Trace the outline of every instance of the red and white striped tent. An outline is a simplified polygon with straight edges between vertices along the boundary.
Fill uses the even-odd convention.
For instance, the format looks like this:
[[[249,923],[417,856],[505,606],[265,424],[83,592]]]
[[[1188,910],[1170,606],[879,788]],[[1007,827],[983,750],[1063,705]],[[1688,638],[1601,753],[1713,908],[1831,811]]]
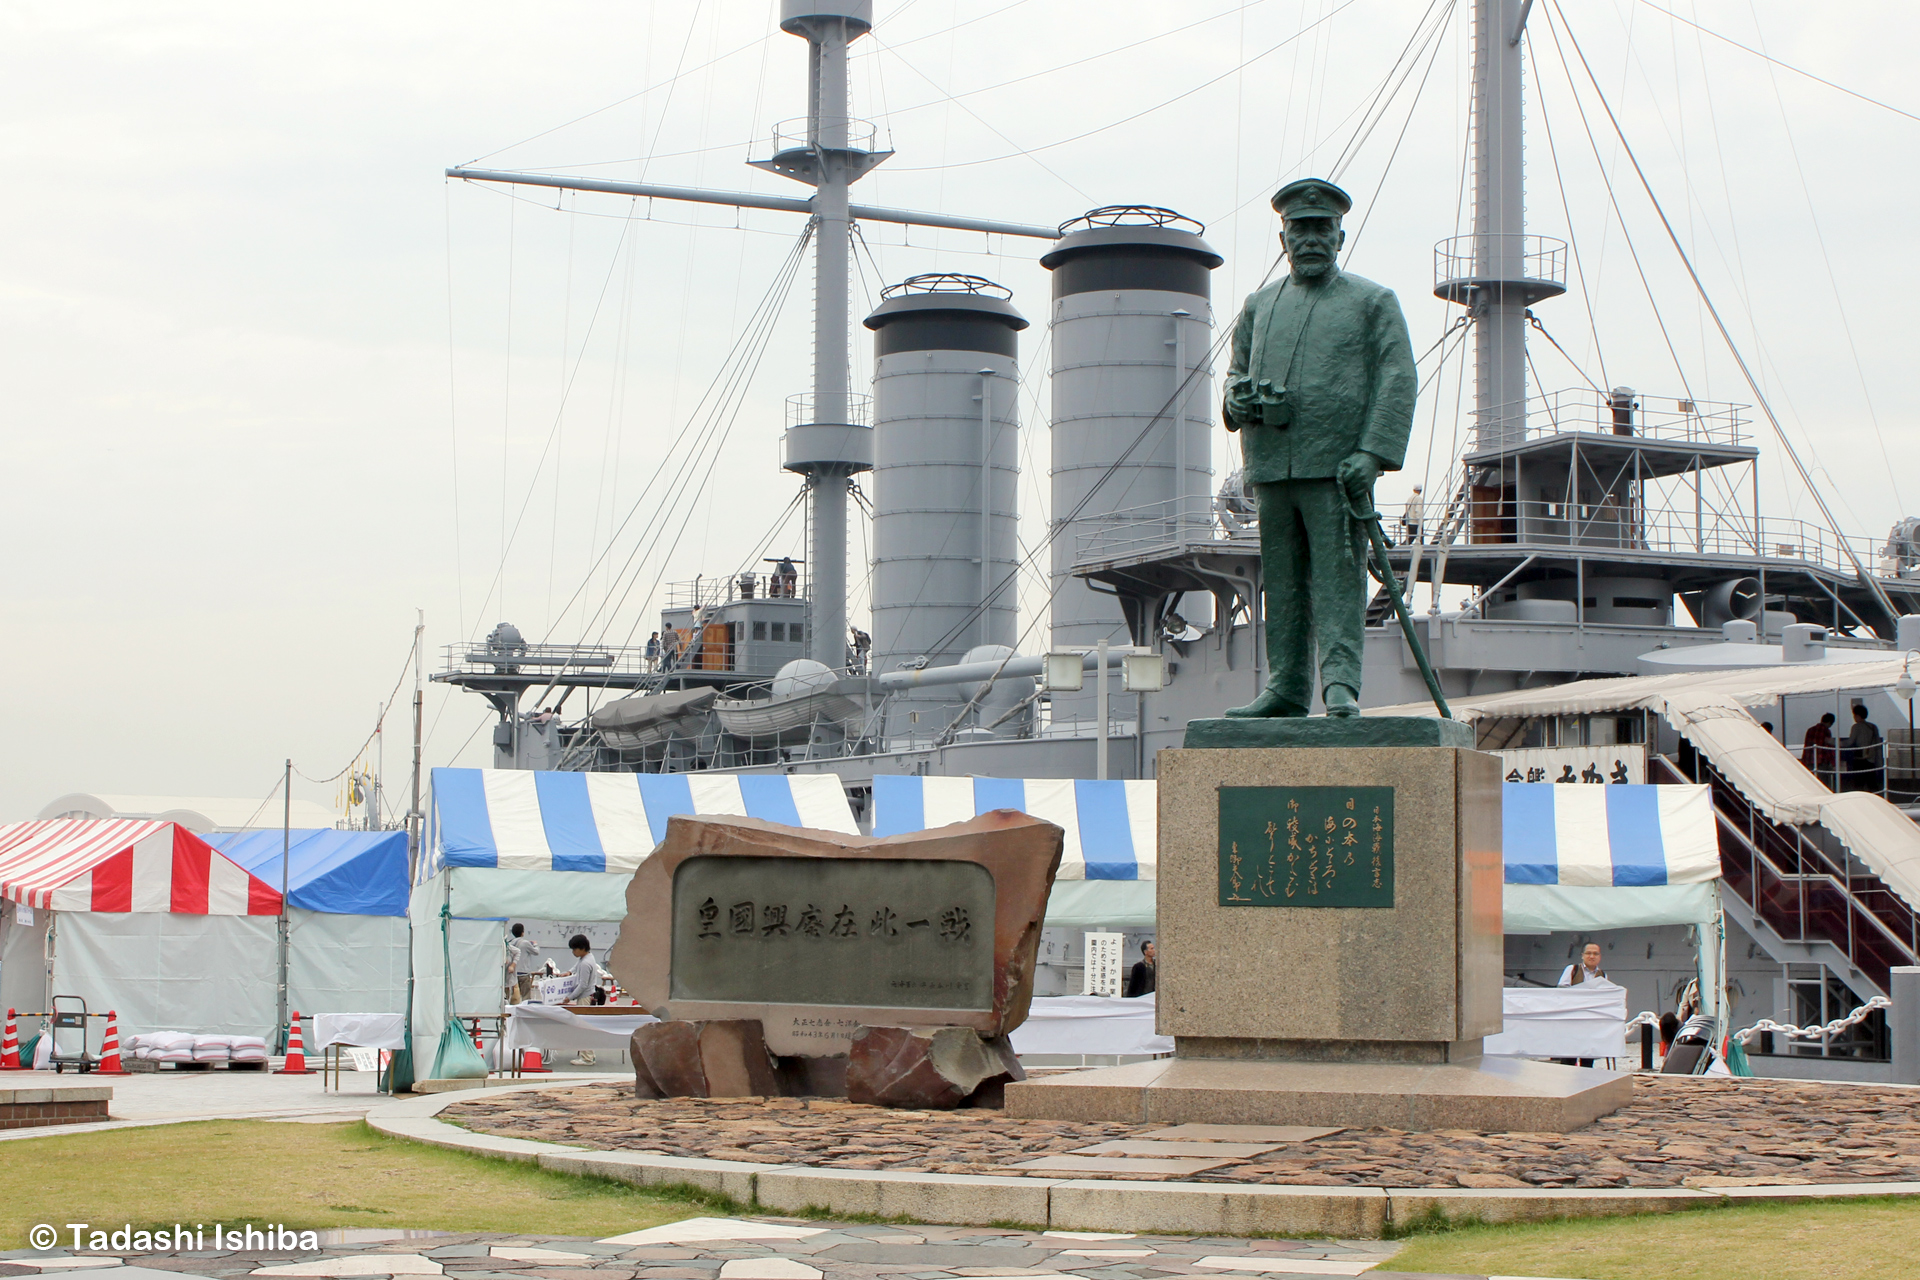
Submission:
[[[85,912],[160,912],[196,915],[276,915],[282,907],[279,892],[181,826],[167,821],[131,819],[54,819],[0,825],[0,897],[36,909]]]

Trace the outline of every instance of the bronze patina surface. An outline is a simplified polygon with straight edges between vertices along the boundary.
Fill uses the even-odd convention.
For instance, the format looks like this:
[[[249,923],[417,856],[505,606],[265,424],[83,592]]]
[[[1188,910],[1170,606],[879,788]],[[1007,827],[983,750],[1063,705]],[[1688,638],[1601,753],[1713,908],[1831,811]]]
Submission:
[[[1227,713],[1240,717],[1305,716],[1317,692],[1332,716],[1356,715],[1361,681],[1368,534],[1355,518],[1353,509],[1372,510],[1372,487],[1379,474],[1403,466],[1417,390],[1416,368],[1404,315],[1392,290],[1338,268],[1336,257],[1345,237],[1340,223],[1352,200],[1332,183],[1309,178],[1283,187],[1273,200],[1290,266],[1289,275],[1247,297],[1235,327],[1223,408],[1224,424],[1241,435],[1245,480],[1258,502],[1269,678],[1255,702]]]

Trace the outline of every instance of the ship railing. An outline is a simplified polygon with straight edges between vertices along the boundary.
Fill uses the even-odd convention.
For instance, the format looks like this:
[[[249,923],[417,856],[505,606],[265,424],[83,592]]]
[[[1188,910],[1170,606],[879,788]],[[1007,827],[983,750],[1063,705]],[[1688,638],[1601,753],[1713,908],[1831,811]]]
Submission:
[[[571,670],[615,674],[634,674],[650,670],[644,646],[608,646],[549,644],[517,644],[503,647],[482,641],[443,646],[443,674],[528,674],[549,675]]]
[[[1132,557],[1164,550],[1171,551],[1196,542],[1224,541],[1257,545],[1257,521],[1248,502],[1227,511],[1220,510],[1219,499],[1194,494],[1185,499],[1171,499],[1081,518],[1075,538],[1075,562],[1085,563]]]
[[[1434,252],[1435,290],[1454,284],[1530,281],[1547,282],[1565,288],[1569,244],[1558,238],[1527,233],[1482,233],[1450,237],[1436,244]]]
[[[776,155],[797,150],[834,150],[873,153],[878,151],[878,131],[873,121],[849,116],[821,116],[818,134],[813,133],[812,121],[803,117],[780,121],[773,126],[771,132],[770,154]]]
[[[1882,544],[1871,538],[1851,537],[1843,542],[1826,526],[1789,518],[1756,519],[1745,513],[1697,508],[1690,504],[1619,503],[1610,499],[1597,503],[1533,502],[1517,503],[1490,495],[1472,500],[1466,519],[1467,544],[1506,543],[1645,552],[1674,555],[1696,554],[1798,562],[1842,573],[1853,573],[1849,549],[1862,567],[1889,577],[1898,575],[1880,564]]]
[[[1509,405],[1498,405],[1487,412],[1495,421],[1483,424],[1473,449],[1476,453],[1566,434],[1586,434],[1637,438],[1698,445],[1743,446],[1750,438],[1746,432],[1748,405],[1642,393],[1624,387],[1614,392],[1579,386],[1536,395],[1525,399],[1525,429],[1490,438],[1502,429],[1498,424],[1512,418]]]
[[[797,579],[789,583],[776,573],[748,571],[725,577],[703,577],[666,585],[663,607],[667,609],[711,609],[741,600],[772,599],[803,600],[807,598],[804,583]]]
[[[1459,515],[1460,530],[1444,540],[1454,545],[1508,544],[1675,555],[1704,555],[1792,562],[1851,575],[1855,560],[1870,573],[1889,579],[1920,579],[1920,566],[1904,565],[1885,555],[1882,541],[1863,537],[1839,538],[1824,525],[1788,518],[1755,519],[1743,512],[1696,508],[1690,503],[1616,503],[1515,502],[1477,494]],[[1075,539],[1075,562],[1082,566],[1177,552],[1202,543],[1220,549],[1258,549],[1258,516],[1244,500],[1229,504],[1214,500],[1209,510],[1192,498],[1184,505],[1172,499],[1082,518]],[[1392,543],[1408,542],[1408,530],[1395,504],[1386,504],[1383,530]],[[1448,531],[1445,521],[1432,523],[1427,540],[1430,544]]]
[[[838,397],[821,398],[812,392],[789,395],[785,401],[785,426],[789,428],[817,424],[842,424],[865,427],[871,425],[873,396],[859,393],[847,393]]]

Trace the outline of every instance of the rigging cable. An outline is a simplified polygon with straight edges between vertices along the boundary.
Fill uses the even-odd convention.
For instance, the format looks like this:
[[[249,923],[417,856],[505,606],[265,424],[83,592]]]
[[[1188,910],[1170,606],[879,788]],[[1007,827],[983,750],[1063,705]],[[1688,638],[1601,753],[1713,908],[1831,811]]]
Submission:
[[[1593,391],[1605,393],[1606,389],[1593,381],[1583,368],[1564,348],[1545,327],[1534,312],[1530,308],[1526,313],[1526,319],[1530,327],[1540,333],[1567,361],[1589,386]],[[1545,386],[1536,378],[1536,385]]]
[[[1433,47],[1420,81],[1411,100],[1404,120],[1359,224],[1352,237],[1348,250],[1349,256],[1355,251],[1373,212],[1378,206],[1381,193],[1416,113],[1425,88],[1438,56],[1445,44],[1438,38],[1454,8],[1454,0],[1448,0],[1447,7],[1430,38]]]
[[[770,31],[698,66],[682,69],[677,66],[675,74],[667,79],[569,120],[474,158],[467,162],[468,166],[475,166],[486,160],[648,95],[662,88],[671,89],[679,80],[715,65],[756,46],[771,41],[774,33]],[[688,43],[698,19],[698,0],[696,0],[695,15],[688,25]],[[680,66],[684,65],[684,45]]]
[[[1559,57],[1574,103],[1590,145],[1612,208],[1634,264],[1652,313],[1688,399],[1694,399],[1684,366],[1678,354],[1632,236],[1606,164],[1601,158],[1597,142],[1582,101],[1572,79],[1570,67],[1559,44],[1559,31],[1565,20],[1563,15],[1561,24],[1549,23],[1556,53]],[[1591,75],[1596,93],[1601,93],[1597,81]],[[1602,93],[1601,98],[1603,107],[1607,103]],[[1526,38],[1530,44],[1533,38],[1530,33]]]
[[[393,688],[384,702],[381,715],[374,728],[355,751],[345,766],[327,778],[312,778],[296,766],[292,770],[306,781],[322,785],[336,781],[350,770],[360,759],[380,731],[386,711],[392,704],[413,665],[414,654],[420,643],[420,633],[416,630]]]
[[[1746,362],[1652,188],[1640,164],[1570,27],[1565,32],[1639,181],[1698,294],[1771,427],[1824,516],[1838,546],[1845,555],[1861,583],[1867,587],[1891,620],[1901,616],[1880,583],[1865,571],[1847,537],[1841,531],[1829,505],[1786,434],[1769,401]],[[1548,0],[1560,20],[1556,27],[1567,27],[1558,0]]]
[[[1352,6],[1358,0],[1342,0],[1337,6],[1305,27],[1234,67],[1170,98],[1120,119],[1076,135],[1007,154],[966,161],[957,161],[938,166],[912,166],[896,168],[893,172],[917,172],[932,169],[950,169],[970,167],[1033,155],[1091,137],[1157,112],[1227,79],[1304,37],[1339,13]]]
[[[783,264],[767,294],[749,320],[749,330],[735,343],[734,352],[744,352],[743,359],[750,357],[751,363],[737,374],[734,384],[728,388],[729,396],[714,403],[698,441],[684,455],[669,488],[679,486],[697,465],[702,446],[706,445],[707,470],[693,490],[696,495],[706,483],[724,450],[725,444],[744,404],[745,393],[765,352],[767,343],[812,239],[814,224],[810,221],[795,242],[793,250]],[[652,524],[650,538],[635,544],[619,576],[625,579],[629,566],[635,570],[617,600],[605,601],[594,610],[594,619],[606,614],[600,630],[592,644],[601,645],[618,612],[639,582],[639,569],[659,544],[666,527],[664,520]],[[676,544],[697,504],[697,498],[687,503],[672,545]],[[544,697],[553,689],[564,672],[563,668],[555,671],[540,697]],[[645,614],[637,614],[622,646],[630,643]],[[667,569],[664,558],[648,593],[649,600]],[[601,682],[599,691],[604,693],[614,673],[609,667]]]
[[[1592,296],[1588,286],[1578,239],[1573,233],[1572,207],[1567,195],[1544,93],[1539,95],[1538,107],[1548,146],[1550,159],[1568,233],[1569,250],[1580,287],[1581,299],[1586,312],[1595,356],[1600,367],[1602,384],[1612,386],[1611,380],[1607,374],[1604,348],[1600,336],[1600,327],[1594,314]],[[1524,52],[1534,64],[1536,84],[1543,82],[1532,40],[1527,40]]]
[[[1421,55],[1444,29],[1454,7],[1454,0],[1445,0],[1445,8],[1441,9],[1442,0],[1430,0],[1428,10],[1419,21],[1392,67],[1388,71],[1368,105],[1362,121],[1329,167],[1328,180],[1337,182],[1386,114],[1386,110],[1417,66]],[[1434,13],[1440,10],[1437,20]]]
[[[1070,179],[1044,162],[966,104],[948,94],[947,101],[961,110],[1004,142],[1016,148],[1016,154],[1031,160],[1043,171],[1060,182],[1085,200],[1091,203],[1094,198]],[[876,46],[894,56],[901,65],[944,94],[946,89],[875,35],[870,35]],[[916,171],[911,168],[897,171]]]
[[[1647,0],[1640,1],[1648,7],[1667,17],[1761,59],[1770,64],[1792,72],[1854,98],[1911,120],[1920,121],[1920,115],[1868,96],[1796,66],[1777,59],[1766,53],[1741,43]]]
[[[1897,468],[1893,464],[1868,384],[1847,308],[1841,296],[1829,249],[1816,211],[1808,182],[1777,80],[1770,65],[1769,75],[1808,213],[1829,281],[1841,327],[1846,339],[1869,419],[1881,451],[1897,507],[1904,512],[1905,503],[1900,493]]]

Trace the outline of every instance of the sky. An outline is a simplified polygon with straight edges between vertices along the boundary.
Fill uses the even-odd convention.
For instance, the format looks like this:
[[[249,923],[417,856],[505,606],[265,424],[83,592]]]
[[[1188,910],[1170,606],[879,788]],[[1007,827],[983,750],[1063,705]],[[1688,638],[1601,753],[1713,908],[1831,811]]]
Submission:
[[[0,784],[0,820],[24,819],[66,791],[267,797],[290,758],[297,797],[335,804],[339,771],[382,755],[368,740],[389,697],[383,765],[393,811],[406,806],[413,628],[424,613],[427,670],[504,619],[533,639],[640,643],[672,584],[805,550],[792,477],[777,468],[785,397],[808,389],[811,283],[804,265],[749,360],[729,358],[794,249],[798,216],[447,182],[443,169],[461,163],[796,195],[792,181],[747,167],[779,122],[804,114],[805,51],[764,0],[280,5],[14,2],[0,8],[0,144],[10,182],[0,213],[0,411],[12,484],[0,511],[13,729]],[[1650,394],[1755,403],[1641,187],[1639,167],[1782,424],[1846,531],[1876,541],[1920,503],[1920,388],[1911,377],[1920,96],[1901,51],[1920,47],[1920,10],[1868,0],[1835,23],[1808,5],[1540,0],[1528,21],[1528,229],[1577,246],[1574,287],[1536,312],[1561,349],[1535,340],[1536,390],[1628,383]],[[876,31],[853,46],[853,109],[896,154],[856,187],[856,201],[1049,225],[1110,202],[1160,204],[1201,220],[1226,261],[1213,278],[1221,325],[1274,265],[1277,224],[1265,200],[1284,180],[1332,176],[1356,196],[1344,266],[1399,291],[1420,353],[1441,339],[1457,310],[1432,296],[1434,243],[1464,230],[1468,7],[1439,0],[1107,0],[876,0]],[[1039,241],[867,226],[852,307],[861,317],[886,285],[923,270],[973,271],[1006,285],[1030,319],[1047,311]],[[1444,488],[1468,400],[1455,358],[1426,387],[1406,472],[1381,482],[1388,503],[1416,478]],[[1034,546],[1047,527],[1045,325],[1023,334],[1021,536]],[[427,765],[486,763],[489,713],[478,698],[427,685]],[[1766,518],[1821,520],[1764,417],[1748,409]],[[1024,649],[1044,647],[1044,582],[1022,582]],[[864,529],[854,528],[854,610],[865,607]],[[871,371],[871,344],[855,327],[855,385]],[[1214,431],[1215,471],[1232,467],[1232,438]]]

